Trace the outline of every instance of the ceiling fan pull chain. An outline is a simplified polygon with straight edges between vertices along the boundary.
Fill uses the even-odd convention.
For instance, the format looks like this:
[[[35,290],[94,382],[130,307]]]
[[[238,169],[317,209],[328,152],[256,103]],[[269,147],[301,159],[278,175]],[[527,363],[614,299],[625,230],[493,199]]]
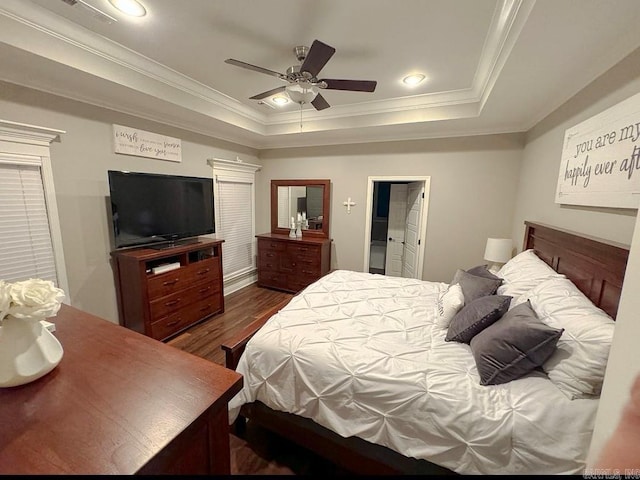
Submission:
[[[302,105],[304,104],[300,103],[300,132],[302,133],[303,126],[302,123]]]

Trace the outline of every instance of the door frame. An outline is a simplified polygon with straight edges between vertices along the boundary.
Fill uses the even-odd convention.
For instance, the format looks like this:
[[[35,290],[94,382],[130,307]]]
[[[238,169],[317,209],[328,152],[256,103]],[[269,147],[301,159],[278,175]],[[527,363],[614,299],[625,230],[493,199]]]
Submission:
[[[373,205],[374,182],[424,182],[424,197],[421,209],[419,235],[420,243],[417,254],[417,270],[420,280],[422,277],[426,239],[426,234],[428,213],[430,185],[430,176],[368,176],[366,208],[365,227],[363,272],[369,272],[370,251]]]

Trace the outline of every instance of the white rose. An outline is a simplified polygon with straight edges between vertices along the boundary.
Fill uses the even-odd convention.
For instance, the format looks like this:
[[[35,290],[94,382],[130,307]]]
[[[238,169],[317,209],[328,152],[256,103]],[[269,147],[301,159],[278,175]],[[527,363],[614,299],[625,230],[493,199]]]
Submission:
[[[11,304],[10,285],[0,279],[0,322],[4,318],[7,313],[9,309]]]
[[[55,315],[60,308],[60,305],[65,296],[63,290],[56,288],[52,282],[39,279],[30,279],[28,280],[14,283],[10,285],[10,292],[12,303],[9,309],[8,313],[16,318],[47,317]]]

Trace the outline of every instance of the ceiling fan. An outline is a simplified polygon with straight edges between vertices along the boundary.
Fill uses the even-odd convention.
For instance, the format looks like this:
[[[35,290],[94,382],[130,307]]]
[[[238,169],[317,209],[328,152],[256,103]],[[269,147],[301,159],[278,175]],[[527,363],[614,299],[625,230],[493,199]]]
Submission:
[[[320,89],[327,90],[340,90],[366,92],[375,92],[377,81],[361,80],[327,79],[318,79],[319,73],[336,51],[334,48],[315,39],[310,48],[305,46],[296,46],[293,51],[300,64],[289,67],[285,74],[233,59],[226,59],[225,63],[273,76],[287,82],[289,84],[249,97],[254,100],[261,100],[280,93],[286,93],[291,100],[301,105],[310,103],[317,110],[323,110],[331,106],[319,92]]]

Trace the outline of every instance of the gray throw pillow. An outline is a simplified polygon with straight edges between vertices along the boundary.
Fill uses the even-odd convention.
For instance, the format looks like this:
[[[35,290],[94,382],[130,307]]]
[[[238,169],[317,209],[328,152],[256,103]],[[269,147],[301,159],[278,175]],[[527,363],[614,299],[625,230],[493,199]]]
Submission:
[[[540,321],[528,301],[514,307],[506,313],[497,321],[473,337],[470,344],[482,385],[492,385],[503,384],[521,377],[539,367],[548,359],[555,350],[558,340],[563,333],[563,329],[556,329],[548,326]]]
[[[501,278],[495,275],[488,270],[488,265],[479,265],[465,271],[468,273],[477,276],[494,280],[498,280],[502,282]]]
[[[479,298],[464,306],[452,319],[449,325],[445,339],[447,341],[454,341],[468,344],[472,339],[476,335],[502,317],[507,311],[512,297],[508,296],[489,295]]]
[[[477,276],[460,269],[458,268],[451,284],[457,283],[461,286],[466,304],[470,303],[474,300],[481,297],[489,295],[493,295],[501,284],[502,280],[499,278],[494,279]]]

